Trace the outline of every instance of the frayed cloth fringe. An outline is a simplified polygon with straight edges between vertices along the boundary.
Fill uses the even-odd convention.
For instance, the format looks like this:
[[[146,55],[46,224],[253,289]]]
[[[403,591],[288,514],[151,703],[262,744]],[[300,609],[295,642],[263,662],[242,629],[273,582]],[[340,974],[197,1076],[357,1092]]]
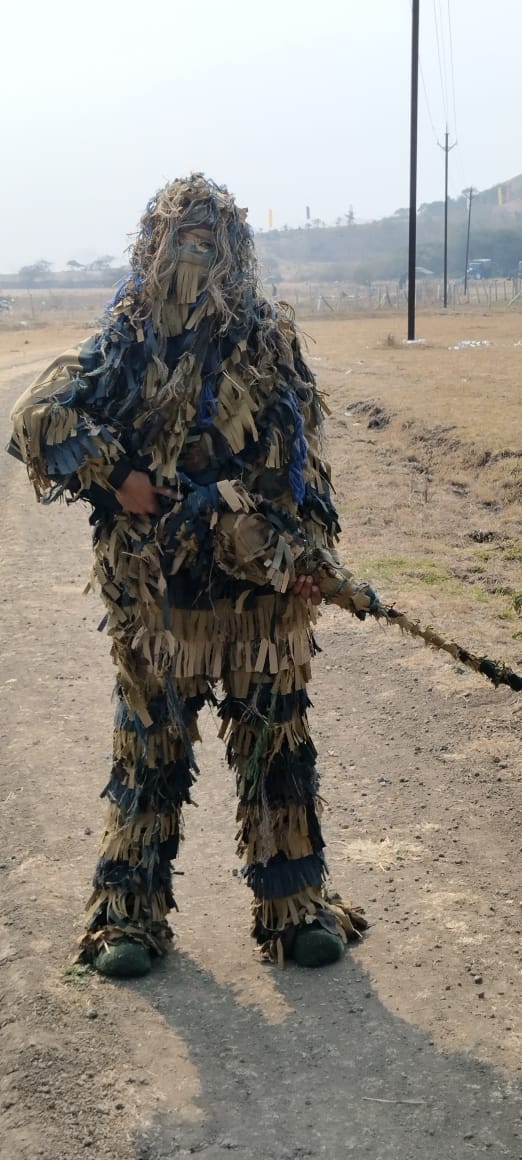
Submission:
[[[328,872],[322,854],[313,853],[301,858],[292,860],[279,852],[265,863],[256,863],[246,867],[244,873],[245,880],[257,899],[265,901],[292,896],[310,887],[319,889]]]
[[[296,929],[317,922],[325,929],[340,936],[345,945],[349,940],[361,938],[368,925],[361,908],[347,906],[337,893],[309,888],[289,898],[258,901],[254,904],[254,919],[252,934],[260,946],[261,953],[266,958],[283,966],[291,947]]]
[[[269,747],[263,756],[264,763],[269,767],[275,755],[284,748],[294,750],[310,738],[308,722],[296,714],[291,721],[280,723],[270,722],[268,731]],[[219,738],[228,738],[230,743],[230,752],[234,752],[234,762],[241,771],[241,758],[248,758],[252,752],[259,734],[260,722],[249,724],[238,724],[233,721],[224,723],[219,732]]]
[[[136,610],[136,629],[120,620],[121,609],[103,592],[109,611],[108,631],[113,640],[113,658],[118,666],[121,692],[131,713],[137,713],[146,728],[153,723],[147,704],[146,690],[152,676],[161,682],[168,673],[175,681],[205,676],[211,681],[226,675],[234,697],[246,697],[253,674],[277,674],[297,670],[296,687],[303,687],[310,678],[310,662],[315,652],[309,607],[297,597],[260,596],[254,610],[235,612],[228,601],[217,602],[214,611],[170,609],[168,628],[151,626],[150,608],[139,629]]]
[[[131,922],[124,922],[106,925],[97,930],[87,931],[79,941],[79,948],[75,960],[80,963],[92,963],[100,952],[106,950],[124,939],[134,941],[143,945],[155,956],[161,957],[166,954],[174,939],[174,933],[166,922],[153,923],[149,928]]]
[[[162,814],[153,809],[137,815],[136,819],[125,823],[122,819],[122,815],[119,806],[111,804],[109,808],[109,814],[101,845],[103,856],[110,862],[118,862],[123,859],[132,866],[138,866],[143,859],[145,851],[159,849],[160,853],[163,846],[174,838],[179,842],[183,837],[183,821],[180,808],[176,807],[168,813]]]
[[[318,817],[321,812],[322,803],[316,800],[307,807],[290,802],[269,810],[257,804],[239,804],[237,812],[237,821],[241,823],[237,836],[237,852],[239,857],[244,857],[248,865],[266,861],[276,856],[278,852],[283,854],[289,859],[302,859],[311,854],[319,854],[324,847]]]
[[[95,890],[89,899],[86,916],[86,928],[95,931],[105,926],[118,925],[127,925],[130,921],[146,930],[155,924],[165,923],[167,913],[172,909],[177,909],[175,901],[170,891],[161,889],[152,894],[123,894],[120,890],[106,887]]]

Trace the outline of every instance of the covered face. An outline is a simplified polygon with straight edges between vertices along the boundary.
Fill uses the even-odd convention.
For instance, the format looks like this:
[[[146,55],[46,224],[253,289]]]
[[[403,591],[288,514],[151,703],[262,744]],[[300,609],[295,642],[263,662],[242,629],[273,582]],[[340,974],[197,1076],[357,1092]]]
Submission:
[[[178,236],[178,258],[172,283],[170,287],[169,295],[181,304],[195,304],[202,291],[206,290],[208,284],[210,271],[216,260],[217,251],[211,227],[180,229]]]
[[[229,324],[241,302],[257,286],[257,274],[252,232],[246,221],[246,211],[239,208],[225,187],[216,185],[199,174],[167,184],[151,199],[143,216],[131,259],[133,285],[140,298],[143,316],[152,317],[155,328],[171,335],[180,333],[191,318],[191,327],[204,315],[213,314],[220,324]]]

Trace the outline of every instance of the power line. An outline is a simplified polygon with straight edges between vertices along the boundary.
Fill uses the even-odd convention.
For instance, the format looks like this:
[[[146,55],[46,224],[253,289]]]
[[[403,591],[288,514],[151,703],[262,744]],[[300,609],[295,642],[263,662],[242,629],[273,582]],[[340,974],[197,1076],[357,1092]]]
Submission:
[[[429,120],[435,141],[438,142],[437,131],[434,122],[428,97],[426,84],[422,67],[422,61],[419,52],[418,63],[422,86],[426,108]],[[413,2],[410,0],[410,8],[413,18]]]
[[[448,118],[447,98],[443,72],[440,37],[439,36],[439,23],[437,15],[437,9],[436,0],[433,0],[433,11],[434,17],[436,38],[439,73],[441,89],[443,107],[445,123],[447,124]]]
[[[442,0],[438,0],[438,9],[442,62],[442,66],[444,78],[444,86],[446,105],[446,120],[448,120],[449,106],[449,91],[447,65],[447,55],[445,39],[445,32],[442,8]]]
[[[448,99],[449,89],[446,59],[446,49],[441,4],[441,0],[438,0],[439,8],[437,16],[437,0],[433,0],[433,11],[437,48],[439,75],[444,119],[446,126],[449,120]],[[455,75],[450,1],[447,0],[447,16],[451,85],[451,100],[453,115],[454,136],[458,137],[457,128]],[[419,53],[419,70],[425,105],[430,125],[434,138],[438,143],[438,136],[430,104],[424,72],[422,65],[422,58]],[[412,0],[410,0],[410,9],[412,9]]]
[[[432,115],[427,93],[421,59],[419,59],[419,67],[425,103],[431,127],[435,141],[438,141],[437,133]]]
[[[450,0],[447,0],[447,6],[448,28],[449,35],[450,57],[452,92],[452,96],[454,123],[455,136],[458,136],[456,106],[455,79],[453,45],[452,30],[451,17]]]

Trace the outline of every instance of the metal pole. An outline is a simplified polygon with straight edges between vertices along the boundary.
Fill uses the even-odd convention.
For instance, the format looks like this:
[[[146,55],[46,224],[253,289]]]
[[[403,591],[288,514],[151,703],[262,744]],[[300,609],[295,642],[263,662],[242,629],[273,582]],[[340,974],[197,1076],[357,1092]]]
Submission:
[[[445,309],[448,304],[447,289],[447,256],[448,234],[448,157],[449,153],[448,138],[448,130],[446,126],[445,139],[445,195],[444,218],[444,296],[443,303]]]
[[[417,206],[417,137],[418,115],[418,76],[419,54],[419,6],[420,0],[412,0],[411,92],[410,139],[410,192],[409,215],[409,250],[408,273],[408,341],[415,341],[415,305],[416,283],[416,228]]]
[[[444,238],[443,247],[444,265],[443,286],[444,290],[443,301],[444,308],[447,308],[448,303],[447,286],[447,260],[448,238],[448,163],[449,151],[456,146],[457,141],[450,147],[448,142],[449,136],[447,125],[446,128],[444,145],[439,145],[445,153],[445,182],[444,205]]]
[[[465,264],[464,287],[464,294],[467,295],[467,284],[468,274],[469,254],[470,232],[471,212],[471,208],[473,196],[473,187],[469,187],[467,191],[468,197],[468,215],[467,228],[466,251]]]

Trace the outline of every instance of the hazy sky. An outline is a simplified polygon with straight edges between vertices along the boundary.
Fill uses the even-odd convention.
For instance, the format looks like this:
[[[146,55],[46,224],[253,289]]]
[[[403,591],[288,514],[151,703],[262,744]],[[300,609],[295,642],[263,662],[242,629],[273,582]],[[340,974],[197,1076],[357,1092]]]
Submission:
[[[312,216],[332,222],[352,205],[357,219],[379,217],[408,203],[411,0],[117,0],[16,0],[4,5],[0,51],[0,271],[10,271],[42,257],[61,265],[69,259],[89,260],[106,253],[122,255],[149,196],[165,181],[197,169],[226,184],[249,209],[253,226],[267,228],[269,206],[276,226],[302,224],[309,204]],[[482,189],[522,172],[522,134],[520,123],[522,0],[421,0],[421,65],[429,107],[420,84],[418,204],[443,197],[443,155],[435,140],[443,137],[446,117],[458,146],[450,155],[450,192],[457,195],[467,183]],[[453,101],[450,26],[455,82]]]

